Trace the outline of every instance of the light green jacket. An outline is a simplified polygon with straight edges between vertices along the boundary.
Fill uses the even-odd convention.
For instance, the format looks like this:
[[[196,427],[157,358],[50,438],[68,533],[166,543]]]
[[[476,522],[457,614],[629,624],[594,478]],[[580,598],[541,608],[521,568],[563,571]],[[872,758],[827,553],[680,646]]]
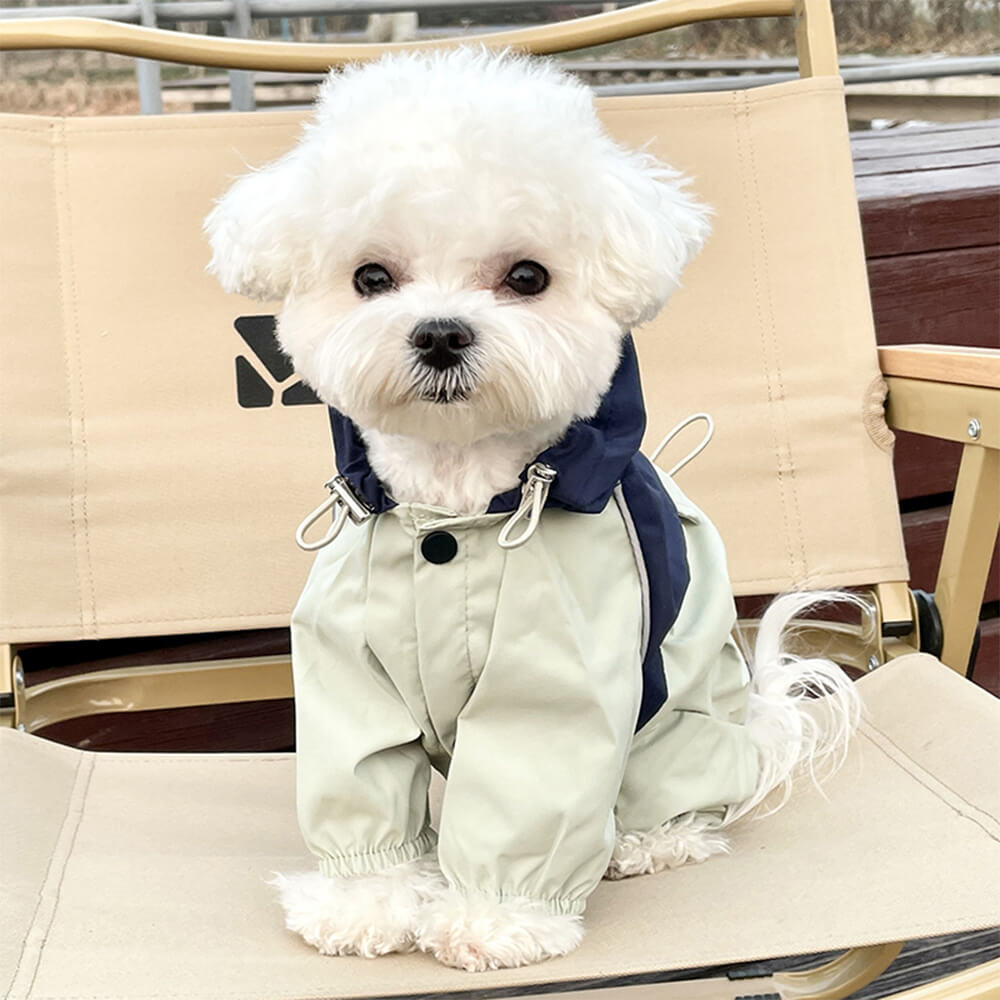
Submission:
[[[317,558],[292,621],[297,723],[298,809],[302,831],[324,874],[347,876],[373,872],[436,848],[447,880],[460,889],[541,900],[554,912],[580,912],[609,861],[616,829],[644,831],[686,811],[718,809],[746,798],[754,788],[757,758],[742,723],[747,695],[747,670],[730,635],[735,616],[721,541],[707,518],[664,476],[683,528],[690,580],[678,615],[660,648],[670,695],[650,721],[634,733],[642,687],[643,583],[620,491],[599,515],[546,508],[531,541],[508,552],[496,540],[509,514],[459,517],[435,508],[404,504],[346,529]],[[432,765],[448,776],[439,834],[428,826],[427,791]],[[457,554],[443,565],[430,562],[420,551],[424,538],[445,530],[457,541]]]

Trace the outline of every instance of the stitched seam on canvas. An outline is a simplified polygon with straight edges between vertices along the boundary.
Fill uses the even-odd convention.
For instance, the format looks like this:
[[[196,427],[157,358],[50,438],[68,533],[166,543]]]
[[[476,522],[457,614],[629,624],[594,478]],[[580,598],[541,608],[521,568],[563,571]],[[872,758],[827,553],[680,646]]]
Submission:
[[[82,575],[81,544],[79,535],[77,511],[77,454],[72,370],[68,323],[67,293],[65,277],[65,227],[64,215],[68,210],[67,179],[65,175],[65,154],[63,160],[63,175],[61,180],[56,154],[56,147],[60,139],[65,147],[64,127],[61,120],[53,123],[51,133],[50,155],[56,208],[56,234],[58,255],[56,273],[59,292],[67,399],[68,433],[70,457],[69,518],[73,542],[73,552],[79,615],[80,631],[86,632],[84,605],[84,587]]]
[[[744,92],[749,156],[754,189],[760,251],[763,267],[766,314],[774,366],[773,370],[777,380],[777,399],[778,403],[776,425],[780,425],[781,435],[787,458],[787,473],[779,472],[781,476],[787,475],[791,485],[785,494],[789,506],[794,536],[797,541],[800,567],[794,574],[797,579],[805,579],[807,563],[803,528],[798,496],[798,487],[792,446],[779,338],[777,332],[771,282],[765,216],[761,208],[758,170],[756,165],[750,96]],[[788,539],[790,551],[792,546],[792,539]]]
[[[79,435],[82,448],[82,460],[80,464],[80,506],[83,522],[82,538],[90,618],[89,625],[93,635],[97,628],[97,616],[92,558],[91,554],[88,503],[89,477],[89,456],[87,435],[83,367],[82,363],[83,349],[79,318],[79,309],[75,271],[75,255],[73,249],[73,224],[68,144],[64,126],[62,132],[64,189],[67,223],[66,258],[69,292],[72,305],[72,332],[76,347],[75,356],[79,414]],[[81,592],[81,608],[84,603],[84,594]],[[87,628],[88,623],[83,622],[83,628]]]
[[[881,751],[884,755],[940,801],[977,826],[993,840],[1000,843],[1000,819],[967,799],[917,762],[897,743],[871,723],[866,723],[859,727],[859,732]],[[895,753],[889,750],[888,745],[894,749]]]
[[[37,896],[36,904],[31,916],[19,956],[8,985],[8,992],[4,995],[13,997],[13,989],[25,957],[32,928],[34,927],[44,896],[44,890],[49,880],[51,870],[55,860],[55,854],[50,858],[42,884]],[[56,845],[61,840],[73,801],[73,793],[76,788],[84,758],[81,756],[76,765],[74,772],[74,784],[67,802],[66,810],[64,814],[56,840]]]
[[[763,242],[763,232],[759,204],[751,199],[751,192],[747,178],[748,172],[753,174],[753,194],[759,198],[755,170],[752,155],[748,157],[745,147],[751,145],[749,133],[749,107],[744,93],[736,92],[734,96],[733,109],[741,185],[744,203],[748,210],[753,206],[753,214],[757,216],[758,244],[753,255],[751,271],[753,281],[755,308],[768,406],[768,420],[771,432],[772,447],[775,453],[777,480],[780,497],[788,566],[795,575],[795,555],[792,545],[787,486],[782,469],[777,403],[774,390],[764,313],[760,269],[767,264],[761,261],[761,246]],[[753,224],[749,216],[747,220],[748,227]]]
[[[28,976],[28,963],[33,963],[30,973],[30,980],[21,996],[27,998],[31,996],[51,927],[57,913],[62,884],[82,820],[96,759],[91,755],[81,756],[75,772],[74,782],[53,854],[47,869],[36,907],[31,919],[11,982],[11,997],[13,997],[21,969]],[[32,937],[43,916],[42,912],[51,882],[58,872],[51,908],[41,940],[37,945],[32,945]],[[70,825],[71,819],[76,819],[68,836],[68,843],[64,845]],[[28,957],[33,950],[34,956]]]

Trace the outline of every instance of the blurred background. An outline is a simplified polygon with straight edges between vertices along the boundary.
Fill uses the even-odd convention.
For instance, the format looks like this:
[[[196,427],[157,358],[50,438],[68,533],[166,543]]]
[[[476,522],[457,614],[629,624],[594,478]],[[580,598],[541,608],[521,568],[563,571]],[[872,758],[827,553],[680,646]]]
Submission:
[[[850,114],[855,128],[911,121],[977,120],[1000,115],[1000,0],[832,0],[843,68],[851,86]],[[367,0],[260,0],[148,2],[144,0],[57,0],[0,0],[0,19],[80,12],[193,33],[302,41],[379,41],[432,38],[571,19],[626,5],[505,2],[493,0],[423,0],[416,11],[385,11],[393,4]],[[588,82],[601,87],[665,83],[664,89],[697,89],[699,79],[794,72],[792,19],[760,19],[695,25],[562,57]],[[133,113],[155,109],[148,94],[141,101],[134,60],[107,54],[59,51],[0,53],[0,110],[60,114]],[[156,64],[162,111],[210,110],[233,106],[243,109],[307,104],[315,91],[315,79],[301,74],[235,74],[232,81],[219,71]],[[193,19],[208,11],[211,19]]]

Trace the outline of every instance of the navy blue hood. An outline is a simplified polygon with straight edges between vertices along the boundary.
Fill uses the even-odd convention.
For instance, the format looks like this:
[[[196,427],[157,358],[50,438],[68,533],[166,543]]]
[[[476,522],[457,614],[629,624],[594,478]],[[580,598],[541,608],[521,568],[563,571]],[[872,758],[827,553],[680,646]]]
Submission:
[[[533,459],[556,469],[557,477],[550,490],[546,506],[561,508],[583,513],[598,513],[603,510],[640,446],[645,430],[646,418],[635,348],[631,335],[624,338],[621,360],[596,414],[589,419],[572,422],[561,440]],[[386,492],[370,465],[364,443],[357,428],[349,418],[331,407],[329,411],[338,470],[354,491],[378,514],[390,509],[397,504]],[[516,487],[494,497],[488,508],[489,514],[513,511],[519,506],[521,489]],[[519,478],[525,482],[527,466]]]

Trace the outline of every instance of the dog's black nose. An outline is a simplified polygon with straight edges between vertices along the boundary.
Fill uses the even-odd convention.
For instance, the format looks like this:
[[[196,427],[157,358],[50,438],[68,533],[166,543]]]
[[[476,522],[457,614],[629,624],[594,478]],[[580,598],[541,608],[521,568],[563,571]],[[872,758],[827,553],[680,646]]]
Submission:
[[[475,341],[475,334],[468,325],[457,319],[433,319],[422,322],[416,326],[411,335],[411,341],[419,356],[422,363],[438,370],[444,370],[461,363],[463,352]]]

